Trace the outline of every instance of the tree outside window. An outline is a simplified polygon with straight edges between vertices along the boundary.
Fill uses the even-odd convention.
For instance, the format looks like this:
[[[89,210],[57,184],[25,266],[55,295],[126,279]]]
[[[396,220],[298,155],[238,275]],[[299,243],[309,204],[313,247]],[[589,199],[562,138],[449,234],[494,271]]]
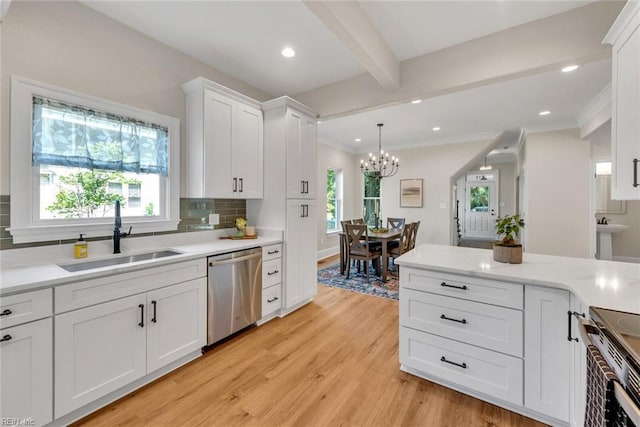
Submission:
[[[376,221],[379,220],[380,210],[380,180],[379,176],[373,173],[368,173],[364,175],[364,190],[363,213],[363,217],[366,224],[373,227],[377,226]]]
[[[327,171],[327,187],[326,191],[327,195],[326,224],[326,228],[327,232],[340,231],[341,211],[341,173],[339,170],[329,169]]]

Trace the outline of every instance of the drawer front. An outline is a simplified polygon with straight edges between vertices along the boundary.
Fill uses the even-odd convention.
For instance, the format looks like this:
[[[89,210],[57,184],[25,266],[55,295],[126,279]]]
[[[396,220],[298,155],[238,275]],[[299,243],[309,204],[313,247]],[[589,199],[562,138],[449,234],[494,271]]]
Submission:
[[[451,383],[519,405],[523,405],[523,363],[522,359],[483,349],[477,347],[414,330],[406,327],[400,327],[400,362],[404,365]]]
[[[281,269],[282,262],[281,258],[278,258],[264,262],[263,261],[262,276],[262,288],[265,289],[281,282],[282,272],[282,267]]]
[[[8,296],[0,298],[0,329],[21,324],[43,318],[48,317],[52,315],[52,289],[41,290]]]
[[[523,285],[459,275],[435,272],[403,267],[401,271],[401,287],[411,289],[480,302],[518,309],[523,309]]]
[[[281,285],[276,285],[262,290],[262,316],[263,318],[275,312],[281,308]]]
[[[271,245],[262,247],[262,260],[265,261],[282,257],[282,244],[273,244],[275,245]]]
[[[206,258],[196,260],[169,264],[106,277],[73,283],[55,288],[55,314],[89,306],[175,284],[202,277],[207,276],[207,269]]]
[[[523,355],[523,313],[518,310],[496,306],[406,289],[403,293],[400,303],[400,325],[456,340],[519,357]]]

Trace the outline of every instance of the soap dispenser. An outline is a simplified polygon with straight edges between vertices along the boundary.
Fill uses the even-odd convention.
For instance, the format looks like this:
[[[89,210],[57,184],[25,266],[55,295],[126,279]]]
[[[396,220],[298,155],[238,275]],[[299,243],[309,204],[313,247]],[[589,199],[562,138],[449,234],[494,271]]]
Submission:
[[[80,238],[79,239],[74,245],[74,258],[78,259],[81,258],[86,258],[88,255],[88,246],[87,242],[83,238],[83,234],[80,234]]]

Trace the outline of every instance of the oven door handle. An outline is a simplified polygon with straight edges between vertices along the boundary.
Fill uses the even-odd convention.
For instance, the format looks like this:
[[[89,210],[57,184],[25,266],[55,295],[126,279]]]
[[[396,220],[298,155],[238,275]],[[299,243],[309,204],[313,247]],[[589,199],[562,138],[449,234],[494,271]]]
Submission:
[[[614,381],[614,391],[615,397],[618,403],[630,419],[636,426],[640,426],[640,408],[638,408],[628,395],[622,386],[616,381]]]
[[[588,334],[598,335],[599,333],[598,329],[590,322],[588,320],[584,320],[580,319],[578,322],[578,331],[580,335],[585,346],[589,345],[593,345],[592,339]]]

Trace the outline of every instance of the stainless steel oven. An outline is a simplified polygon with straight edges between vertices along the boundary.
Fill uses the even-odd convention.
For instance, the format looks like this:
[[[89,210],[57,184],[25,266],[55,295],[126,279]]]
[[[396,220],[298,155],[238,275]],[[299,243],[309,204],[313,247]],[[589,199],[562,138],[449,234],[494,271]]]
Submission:
[[[617,425],[633,425],[640,427],[640,315],[596,307],[592,307],[589,312],[591,321],[584,321],[579,324],[584,344],[592,344],[598,348],[602,357],[614,372],[617,378],[613,384],[614,398],[627,418]]]

